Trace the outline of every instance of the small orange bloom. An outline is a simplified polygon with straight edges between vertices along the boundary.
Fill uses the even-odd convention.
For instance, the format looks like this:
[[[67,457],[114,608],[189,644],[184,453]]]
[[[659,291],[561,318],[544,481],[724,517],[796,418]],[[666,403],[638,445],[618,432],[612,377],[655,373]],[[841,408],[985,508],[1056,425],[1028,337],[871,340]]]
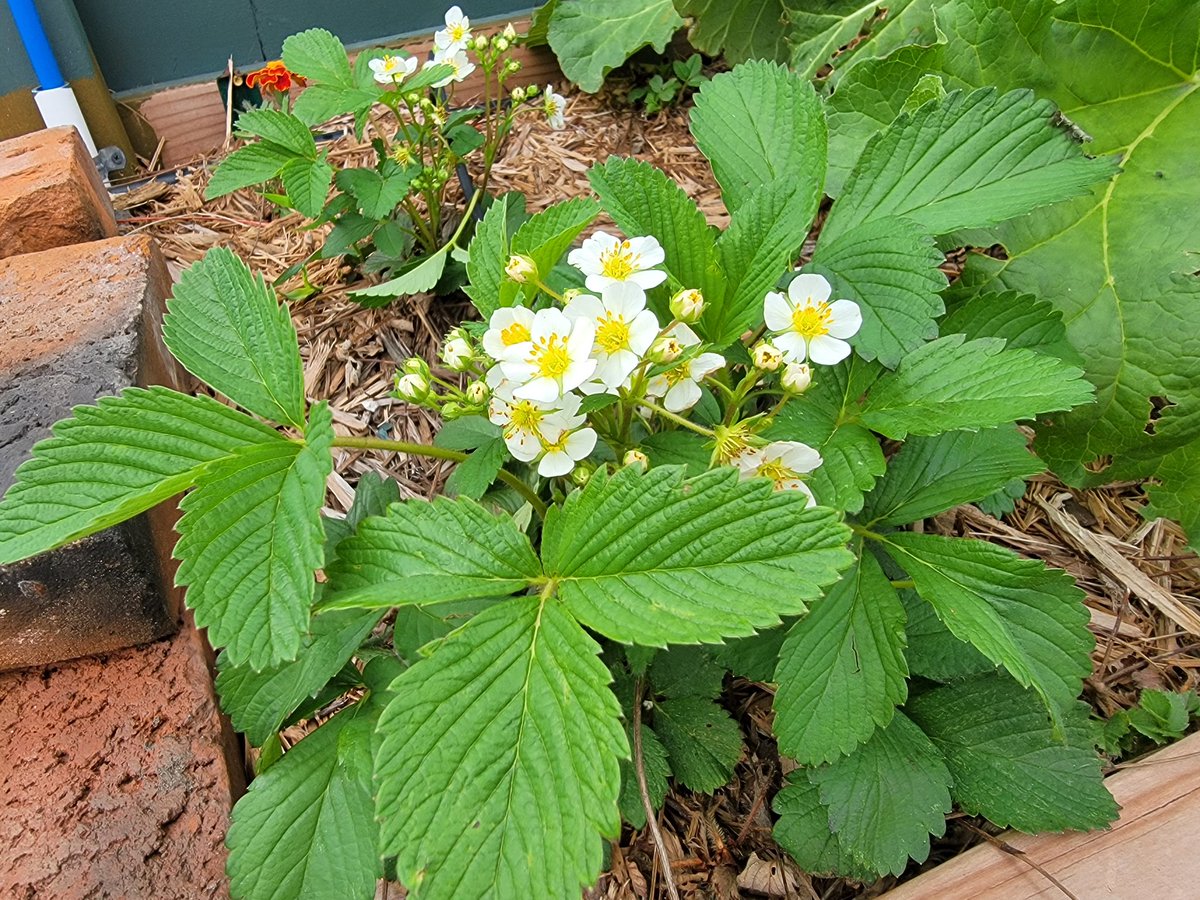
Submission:
[[[293,80],[300,86],[305,86],[305,80],[301,77],[290,72],[280,59],[268,63],[260,69],[248,73],[245,78],[246,85],[252,88],[257,86],[265,90],[272,90],[284,93],[290,90]]]

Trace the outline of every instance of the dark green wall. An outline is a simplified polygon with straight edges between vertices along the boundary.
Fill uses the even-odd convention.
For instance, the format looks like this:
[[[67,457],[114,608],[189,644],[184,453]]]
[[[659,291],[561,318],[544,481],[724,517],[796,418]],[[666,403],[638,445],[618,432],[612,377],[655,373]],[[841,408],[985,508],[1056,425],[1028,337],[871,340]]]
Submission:
[[[213,77],[223,69],[230,54],[239,68],[252,67],[266,60],[278,58],[284,37],[310,27],[326,27],[349,45],[383,41],[395,37],[432,31],[441,25],[444,12],[455,0],[443,3],[426,0],[342,0],[338,3],[318,0],[74,0],[101,69],[114,92],[140,93],[155,85]],[[472,21],[518,16],[529,12],[528,0],[457,0]]]

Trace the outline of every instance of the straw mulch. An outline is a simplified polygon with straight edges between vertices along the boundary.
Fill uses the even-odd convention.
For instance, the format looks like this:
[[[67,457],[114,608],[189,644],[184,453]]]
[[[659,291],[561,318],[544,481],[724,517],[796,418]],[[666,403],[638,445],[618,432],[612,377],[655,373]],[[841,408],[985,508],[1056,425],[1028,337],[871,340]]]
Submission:
[[[928,530],[992,541],[1071,572],[1086,593],[1097,643],[1087,697],[1104,716],[1134,704],[1141,688],[1193,689],[1200,664],[1200,565],[1177,526],[1165,521],[1146,522],[1138,513],[1145,500],[1137,483],[1089,491],[1070,490],[1048,476],[1034,480],[1014,512],[1001,522],[966,506],[924,524]],[[790,863],[771,839],[770,799],[781,780],[780,761],[770,734],[771,696],[766,687],[734,679],[726,694],[727,704],[744,725],[748,751],[732,783],[709,798],[678,789],[668,798],[661,822],[676,881],[684,897],[754,896],[832,898],[875,896],[897,881],[891,878],[867,887],[840,880],[811,879]],[[381,310],[362,310],[346,297],[355,276],[336,260],[311,265],[308,277],[321,293],[293,304],[309,397],[331,401],[338,432],[428,442],[439,428],[434,415],[387,397],[396,366],[414,353],[433,362],[444,331],[472,312],[466,303],[415,297]],[[683,186],[716,225],[728,220],[710,171],[689,138],[686,111],[669,110],[650,120],[607,99],[580,95],[570,102],[567,128],[555,133],[542,120],[519,123],[494,169],[491,189],[524,191],[531,211],[588,192],[586,169],[611,154],[636,156],[659,166]],[[174,275],[214,245],[230,247],[270,280],[318,247],[318,235],[301,229],[298,215],[280,215],[250,191],[205,204],[200,196],[213,160],[201,160],[172,185],[152,184],[119,198],[128,215],[124,229],[156,236]],[[408,497],[434,496],[449,473],[448,464],[390,454],[338,451],[327,503],[333,512],[348,509],[358,477],[369,469],[395,477]],[[650,837],[627,831],[613,850],[611,869],[590,894],[598,898],[665,897]],[[956,819],[936,846],[927,867],[983,839],[975,824]],[[368,156],[370,151],[344,136],[331,144],[334,161]],[[300,286],[296,277],[284,289]]]

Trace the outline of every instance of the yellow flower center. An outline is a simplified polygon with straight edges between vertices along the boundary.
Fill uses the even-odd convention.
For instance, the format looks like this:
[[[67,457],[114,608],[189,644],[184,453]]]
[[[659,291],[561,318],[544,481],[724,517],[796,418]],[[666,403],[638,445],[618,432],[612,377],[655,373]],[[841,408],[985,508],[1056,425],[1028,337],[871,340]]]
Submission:
[[[532,360],[537,368],[539,376],[556,379],[562,378],[572,362],[565,342],[560,342],[559,335],[551,335],[548,339],[544,339],[533,347]]]
[[[627,280],[637,269],[637,261],[640,255],[632,253],[629,241],[624,241],[615,247],[600,254],[601,274],[606,277],[621,281]]]
[[[551,442],[544,440],[541,441],[544,451],[548,453],[565,453],[567,440],[569,436],[569,432],[563,431],[557,441]]]
[[[534,405],[531,401],[522,400],[511,407],[509,424],[505,430],[506,437],[511,437],[520,432],[536,433],[540,425],[541,418],[545,415],[545,411]]]
[[[525,325],[519,322],[514,322],[501,331],[501,341],[506,346],[512,346],[527,341],[531,339],[530,329]]]
[[[596,344],[606,353],[610,355],[615,353],[628,346],[630,335],[630,329],[628,323],[622,318],[608,311],[603,319],[599,321],[596,333]]]
[[[454,42],[462,41],[466,34],[466,29],[461,22],[448,27],[450,39]]]
[[[795,308],[792,313],[792,329],[807,340],[809,340],[828,333],[832,318],[832,313],[827,302],[821,302],[814,306],[810,305]]]
[[[797,473],[783,465],[779,459],[768,460],[761,464],[758,470],[758,474],[769,478],[778,483],[788,480],[794,479],[798,477]]]
[[[681,365],[663,373],[668,385],[673,387],[683,381],[688,376],[688,365]]]

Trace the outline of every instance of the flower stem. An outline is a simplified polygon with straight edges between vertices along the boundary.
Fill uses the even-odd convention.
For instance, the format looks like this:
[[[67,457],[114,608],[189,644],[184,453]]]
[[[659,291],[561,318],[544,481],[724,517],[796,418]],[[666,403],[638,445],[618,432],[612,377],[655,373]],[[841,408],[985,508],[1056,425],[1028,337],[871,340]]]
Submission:
[[[657,857],[660,864],[666,890],[670,900],[680,900],[680,895],[674,882],[671,863],[650,797],[645,772],[642,735],[642,708],[645,688],[643,677],[638,677],[635,681],[632,730],[633,736],[633,761],[640,796]]]
[[[714,431],[699,425],[660,406],[643,397],[638,403],[652,410],[663,417],[695,432],[711,439],[715,439],[716,435]]]
[[[456,462],[464,462],[468,457],[468,453],[427,445],[370,437],[337,436],[332,446],[345,448],[378,450],[424,456]],[[521,495],[544,520],[547,511],[547,506],[528,485],[513,473],[501,468],[497,476]]]

